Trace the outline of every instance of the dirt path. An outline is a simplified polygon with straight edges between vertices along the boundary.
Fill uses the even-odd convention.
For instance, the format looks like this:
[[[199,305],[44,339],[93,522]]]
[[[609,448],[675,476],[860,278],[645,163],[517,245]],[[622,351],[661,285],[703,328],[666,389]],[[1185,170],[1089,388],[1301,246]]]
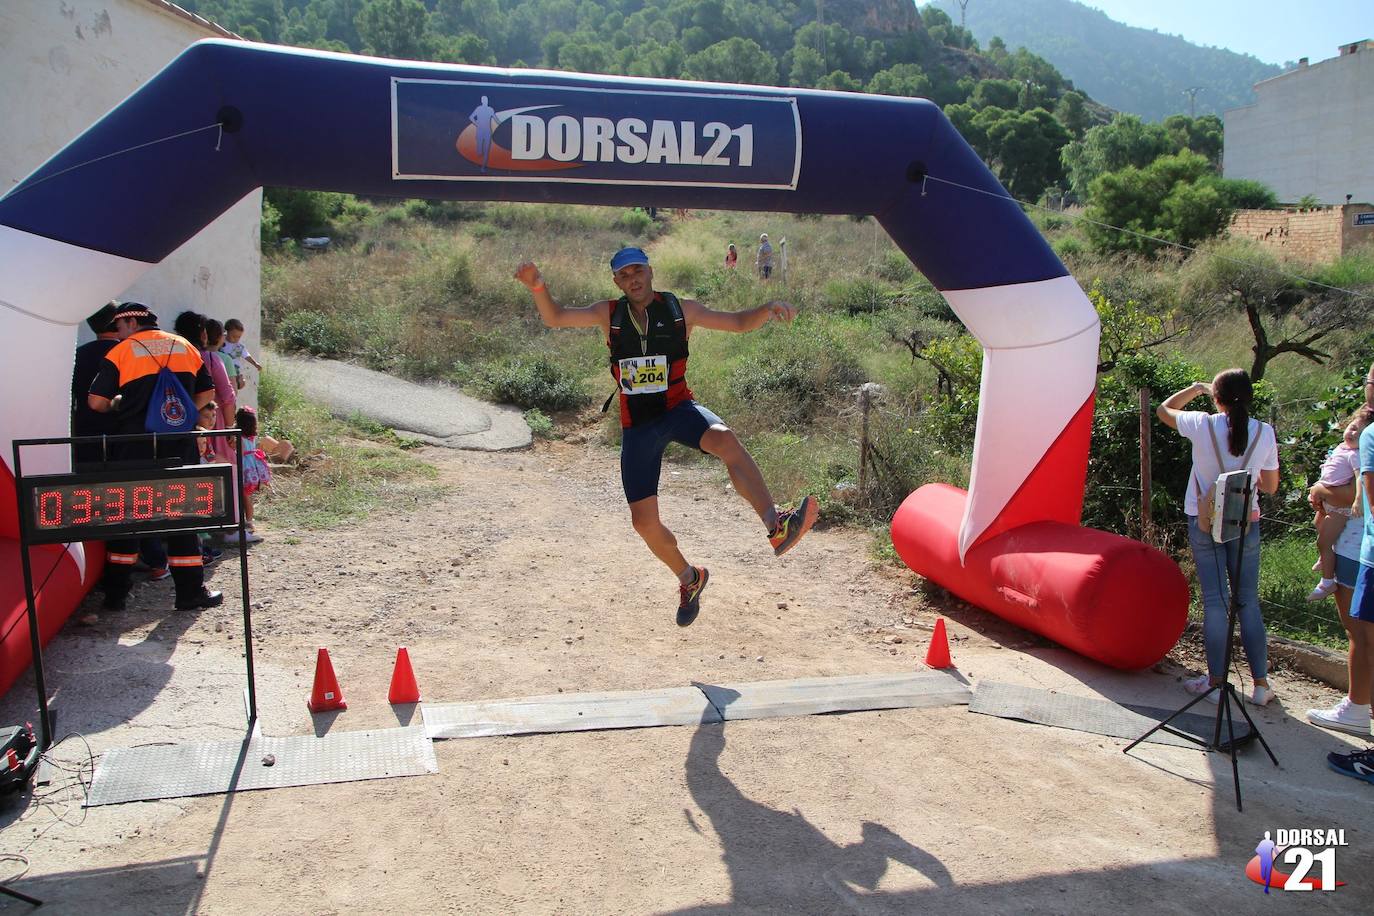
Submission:
[[[1305,912],[1362,912],[1369,902],[1374,789],[1328,772],[1322,755],[1357,743],[1307,726],[1301,712],[1334,694],[1279,677],[1280,705],[1258,714],[1283,767],[1276,770],[1255,749],[1242,754],[1243,815],[1232,804],[1229,761],[1190,750],[1148,745],[1128,758],[1123,741],[974,715],[960,707],[755,721],[712,726],[438,742],[439,775],[93,808],[83,813],[75,790],[0,808],[0,852],[24,854],[30,865],[17,887],[50,901],[42,912],[165,913],[573,913],[1246,912],[1262,897],[1241,871],[1266,828],[1344,827],[1351,845],[1337,854],[1342,891],[1304,896]],[[353,528],[318,534],[275,528],[252,553],[259,694],[265,732],[278,735],[396,725],[385,696],[396,645],[408,645],[427,701],[450,702],[546,693],[910,670],[920,664],[935,608],[912,576],[873,569],[865,534],[819,530],[783,561],[772,558],[756,520],[713,467],[669,464],[664,472],[663,509],[690,558],[713,571],[700,620],[686,631],[674,626],[675,585],[628,528],[612,453],[597,445],[538,445],[534,451],[496,454],[427,449],[448,491],[414,513],[380,513]],[[233,603],[193,618],[159,611],[171,589],[149,584],[127,614],[63,633],[47,656],[63,730],[82,731],[96,753],[141,743],[236,738],[241,732],[242,640]],[[957,604],[938,608],[951,616],[955,659],[963,675],[1173,708],[1184,700],[1174,672],[1114,673]],[[304,707],[316,646],[329,646],[350,709],[313,722]],[[23,682],[4,701],[5,722],[25,714]],[[237,565],[222,565],[215,584],[237,598]],[[60,755],[74,762],[85,751],[70,741]]]

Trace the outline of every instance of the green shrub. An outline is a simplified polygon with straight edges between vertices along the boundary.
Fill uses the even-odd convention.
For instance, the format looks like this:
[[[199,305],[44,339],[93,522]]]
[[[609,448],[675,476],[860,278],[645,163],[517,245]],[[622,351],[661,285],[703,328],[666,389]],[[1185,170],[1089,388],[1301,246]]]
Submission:
[[[824,288],[824,298],[830,307],[844,310],[850,315],[875,313],[884,310],[893,302],[894,295],[879,283],[867,276],[853,279],[839,279],[828,282]]]
[[[898,283],[905,283],[911,280],[917,273],[915,266],[905,254],[899,250],[889,249],[884,252],[883,257],[877,268],[878,277],[888,281]]]
[[[706,285],[709,269],[705,263],[698,258],[687,256],[667,256],[654,265],[656,287],[661,288],[692,291],[695,296]]]
[[[870,463],[865,504],[873,519],[889,519],[910,493],[927,483],[940,482],[968,486],[969,462],[965,452],[944,447],[928,427],[932,415],[898,410],[880,410],[873,411],[870,421]]]
[[[590,397],[582,382],[546,355],[515,357],[488,371],[487,383],[495,400],[502,403],[511,403],[528,410],[556,411],[581,406],[587,403]]]
[[[260,226],[260,245],[264,248],[273,248],[277,246],[281,237],[281,214],[269,199],[264,196]]]
[[[789,327],[772,329],[731,372],[728,383],[731,394],[740,401],[748,403],[754,411],[766,413],[779,423],[803,423],[814,417],[825,401],[864,381],[863,368],[856,354],[825,325],[799,320]]]
[[[333,316],[316,311],[306,310],[288,314],[278,322],[275,328],[275,340],[283,349],[308,352],[318,356],[332,357],[344,354],[350,350],[353,342],[347,329]]]
[[[1081,257],[1087,250],[1086,244],[1076,236],[1069,235],[1056,239],[1052,244],[1052,248],[1057,256],[1062,260],[1068,260]]]
[[[476,289],[470,255],[465,251],[461,251],[452,255],[443,265],[442,278],[444,293],[451,299],[461,299],[471,296]]]
[[[544,439],[555,438],[555,434],[553,422],[547,415],[537,408],[532,408],[524,412],[524,418],[534,437]]]
[[[643,209],[635,208],[635,209],[627,211],[614,222],[612,228],[637,237],[647,235],[654,224],[653,220]]]

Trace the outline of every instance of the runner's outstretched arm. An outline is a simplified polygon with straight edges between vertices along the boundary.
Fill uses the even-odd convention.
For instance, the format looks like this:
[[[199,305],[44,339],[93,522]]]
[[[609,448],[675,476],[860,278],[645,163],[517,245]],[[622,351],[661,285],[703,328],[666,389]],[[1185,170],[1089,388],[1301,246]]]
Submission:
[[[683,313],[689,327],[696,327],[733,332],[746,332],[758,329],[770,321],[776,320],[790,323],[798,312],[797,307],[780,300],[772,300],[758,307],[738,312],[731,312],[714,310],[695,300],[683,300],[682,305]]]
[[[552,328],[569,327],[609,327],[609,301],[603,301],[584,307],[565,307],[556,302],[551,295],[537,266],[531,260],[520,263],[513,276],[529,290],[545,325]]]

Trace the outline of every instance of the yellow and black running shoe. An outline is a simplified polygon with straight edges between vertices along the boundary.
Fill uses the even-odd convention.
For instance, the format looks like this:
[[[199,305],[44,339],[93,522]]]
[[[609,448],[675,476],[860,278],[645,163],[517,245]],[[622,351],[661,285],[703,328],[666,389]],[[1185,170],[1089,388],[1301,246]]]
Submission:
[[[700,611],[700,598],[709,580],[709,571],[704,567],[694,567],[696,576],[691,584],[680,585],[680,603],[677,613],[676,621],[679,626],[686,627],[693,623]]]
[[[812,527],[818,518],[819,508],[817,500],[811,496],[805,496],[796,507],[779,513],[776,530],[768,537],[776,556],[781,556],[793,547]]]

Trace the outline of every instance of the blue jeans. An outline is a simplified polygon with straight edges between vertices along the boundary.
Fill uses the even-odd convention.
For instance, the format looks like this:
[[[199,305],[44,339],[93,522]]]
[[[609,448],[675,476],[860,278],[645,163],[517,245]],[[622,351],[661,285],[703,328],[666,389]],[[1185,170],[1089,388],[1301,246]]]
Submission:
[[[1233,570],[1237,553],[1241,553],[1242,566],[1238,587],[1238,616],[1242,642],[1253,678],[1267,680],[1267,648],[1266,635],[1258,599],[1258,589],[1261,535],[1258,523],[1251,522],[1242,549],[1240,539],[1221,544],[1214,543],[1210,533],[1199,529],[1196,517],[1189,516],[1189,538],[1204,606],[1203,634],[1209,676],[1219,679],[1223,671],[1228,630],[1227,626],[1230,597],[1228,570]]]

